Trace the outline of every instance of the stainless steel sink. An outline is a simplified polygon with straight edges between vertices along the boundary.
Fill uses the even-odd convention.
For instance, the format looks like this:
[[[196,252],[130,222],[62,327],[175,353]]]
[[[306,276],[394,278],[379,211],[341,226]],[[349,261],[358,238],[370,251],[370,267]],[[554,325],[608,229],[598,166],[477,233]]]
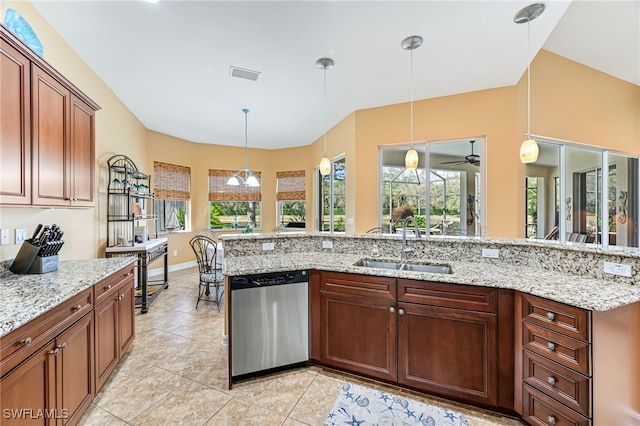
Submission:
[[[432,273],[443,274],[451,274],[453,269],[448,265],[425,264],[415,263],[406,263],[390,261],[382,261],[367,259],[359,259],[353,266],[360,266],[364,267],[397,270]]]

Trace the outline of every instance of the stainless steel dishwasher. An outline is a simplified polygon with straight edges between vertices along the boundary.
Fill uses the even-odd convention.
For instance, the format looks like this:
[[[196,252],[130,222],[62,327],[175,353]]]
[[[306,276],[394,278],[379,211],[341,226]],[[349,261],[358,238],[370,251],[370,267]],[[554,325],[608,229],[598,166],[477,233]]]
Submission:
[[[308,282],[308,270],[270,273],[230,277],[231,299],[230,349],[231,353],[231,371],[232,379],[239,379],[275,371],[307,362],[309,358]]]

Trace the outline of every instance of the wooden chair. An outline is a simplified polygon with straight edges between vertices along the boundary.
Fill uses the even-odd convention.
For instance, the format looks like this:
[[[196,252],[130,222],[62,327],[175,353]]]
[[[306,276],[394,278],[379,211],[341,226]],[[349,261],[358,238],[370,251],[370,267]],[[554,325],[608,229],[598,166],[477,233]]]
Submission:
[[[204,235],[196,235],[189,242],[195,254],[199,270],[199,283],[198,296],[196,304],[196,310],[200,300],[215,302],[220,312],[220,305],[224,288],[220,289],[223,282],[222,269],[222,265],[216,262],[217,252],[217,243],[209,237]],[[213,289],[214,294],[210,295]]]

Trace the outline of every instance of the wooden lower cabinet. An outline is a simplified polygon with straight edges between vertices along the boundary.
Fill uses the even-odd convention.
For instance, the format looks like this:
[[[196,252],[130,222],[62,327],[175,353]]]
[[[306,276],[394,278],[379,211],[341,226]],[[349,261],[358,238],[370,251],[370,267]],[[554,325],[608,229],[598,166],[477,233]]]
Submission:
[[[101,303],[97,305],[94,311],[95,319],[96,349],[96,391],[100,390],[132,342],[135,336],[134,321],[134,283],[133,274],[116,286],[113,292]]]
[[[434,306],[403,303],[398,303],[398,383],[442,396],[493,406],[497,406],[497,322],[495,314],[468,311]]]
[[[342,293],[321,292],[321,337],[322,341],[321,362],[329,366],[347,370],[385,380],[393,381],[397,380],[396,355],[396,324],[395,303],[388,300]]]
[[[95,394],[93,355],[93,316],[88,314],[60,335],[50,344],[44,347],[2,379],[1,402],[3,425],[32,425],[75,424],[91,402]]]

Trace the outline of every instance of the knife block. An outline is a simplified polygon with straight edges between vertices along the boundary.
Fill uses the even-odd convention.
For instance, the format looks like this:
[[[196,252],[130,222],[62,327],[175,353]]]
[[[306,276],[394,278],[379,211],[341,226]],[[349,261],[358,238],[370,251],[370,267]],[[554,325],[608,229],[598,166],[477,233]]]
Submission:
[[[32,274],[39,274],[57,271],[59,263],[59,257],[60,256],[56,255],[44,257],[36,256],[30,268],[27,273]]]
[[[9,269],[15,274],[21,274],[28,273],[37,256],[37,254],[40,248],[32,244],[28,240],[23,242],[14,260]]]

